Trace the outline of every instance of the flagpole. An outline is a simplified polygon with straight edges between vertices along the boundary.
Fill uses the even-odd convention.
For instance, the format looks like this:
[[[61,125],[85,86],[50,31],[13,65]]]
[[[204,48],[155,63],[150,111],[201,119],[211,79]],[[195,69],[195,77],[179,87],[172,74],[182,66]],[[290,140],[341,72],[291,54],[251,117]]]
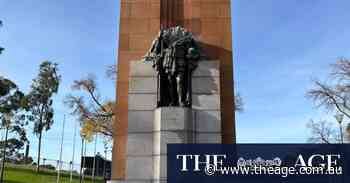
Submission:
[[[74,132],[73,147],[73,151],[71,165],[70,180],[70,182],[72,182],[73,172],[74,165],[75,153],[76,137],[76,133],[77,123],[75,122],[74,128]]]
[[[66,116],[64,115],[63,125],[62,129],[61,140],[60,155],[58,166],[57,181],[57,183],[59,183],[60,176],[60,172],[62,164],[61,161],[62,163],[62,154],[63,148],[64,132],[65,124]]]
[[[97,137],[98,137],[96,133],[95,137],[94,152],[93,164],[92,177],[92,183],[94,183],[95,179],[95,175],[96,161],[96,151],[97,141]]]

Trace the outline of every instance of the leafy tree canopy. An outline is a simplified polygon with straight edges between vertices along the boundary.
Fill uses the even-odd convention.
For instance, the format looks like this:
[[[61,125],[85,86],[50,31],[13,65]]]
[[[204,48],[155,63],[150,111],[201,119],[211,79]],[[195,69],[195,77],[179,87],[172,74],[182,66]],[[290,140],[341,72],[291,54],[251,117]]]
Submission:
[[[49,130],[53,123],[53,119],[54,111],[52,107],[53,102],[52,98],[54,94],[58,92],[59,85],[61,76],[57,73],[58,71],[57,64],[47,61],[42,62],[40,65],[38,77],[34,79],[32,84],[30,93],[28,95],[28,99],[29,107],[31,114],[29,117],[30,121],[34,121],[34,133],[38,134],[42,132],[42,130]]]
[[[8,113],[15,112],[21,108],[27,107],[26,106],[26,99],[24,95],[18,88],[16,84],[10,80],[0,76],[0,113],[3,114]]]
[[[38,137],[38,144],[37,168],[37,172],[41,171],[40,170],[40,160],[41,144],[42,134],[43,130],[48,131],[51,127],[54,122],[53,118],[54,116],[53,101],[52,96],[58,92],[59,85],[61,77],[58,73],[57,64],[49,61],[45,61],[40,64],[38,76],[34,79],[32,84],[30,93],[28,95],[28,104],[30,113],[28,117],[29,120],[34,122],[34,126],[33,131]]]
[[[15,156],[18,152],[19,154],[19,150],[23,149],[24,143],[24,142],[15,138],[11,138],[7,140],[6,147],[6,157],[8,157]],[[0,148],[3,149],[5,144],[5,141],[0,141]],[[2,154],[3,152],[1,151],[0,153]]]
[[[25,127],[26,123],[24,119],[25,117],[23,109],[27,109],[27,102],[26,98],[22,92],[18,88],[16,84],[10,80],[0,76],[0,115],[1,129],[6,129],[6,135],[9,131],[12,135],[11,139],[0,142],[1,149],[5,149],[4,146],[6,143],[6,151],[5,156],[11,156],[18,152],[22,147],[24,143],[28,141],[26,134]]]
[[[65,100],[66,105],[72,109],[72,114],[78,116],[81,124],[81,134],[87,141],[92,140],[94,135],[98,133],[103,135],[108,138],[112,137],[113,133],[112,123],[114,119],[114,112],[115,102],[110,100],[105,101],[101,100],[96,81],[94,76],[90,75],[88,77],[78,80],[74,81],[72,88],[74,90],[83,92],[88,97],[88,101],[81,95],[68,95]]]

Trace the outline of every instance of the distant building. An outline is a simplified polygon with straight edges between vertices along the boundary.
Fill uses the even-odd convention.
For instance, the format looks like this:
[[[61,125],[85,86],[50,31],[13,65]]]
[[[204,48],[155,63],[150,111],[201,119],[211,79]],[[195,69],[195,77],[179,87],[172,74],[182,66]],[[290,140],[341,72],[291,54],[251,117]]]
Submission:
[[[83,166],[85,175],[89,175],[91,176],[93,171],[94,165],[94,159],[95,161],[95,171],[94,175],[96,176],[110,178],[111,172],[111,161],[106,159],[99,154],[98,153],[95,157],[91,156],[82,157],[81,162],[81,163]]]

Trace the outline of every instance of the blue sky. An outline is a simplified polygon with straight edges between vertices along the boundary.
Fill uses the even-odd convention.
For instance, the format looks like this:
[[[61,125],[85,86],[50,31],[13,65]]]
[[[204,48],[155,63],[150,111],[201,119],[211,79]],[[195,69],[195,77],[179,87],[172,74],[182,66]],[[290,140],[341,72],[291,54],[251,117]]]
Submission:
[[[281,142],[305,142],[308,135],[305,125],[311,118],[318,119],[332,119],[332,114],[316,109],[311,102],[305,98],[305,93],[310,86],[312,77],[324,78],[328,70],[328,65],[341,56],[350,57],[350,49],[349,45],[350,35],[349,13],[347,8],[350,4],[348,0],[314,0],[310,1],[294,0],[286,0],[282,1],[274,0],[235,0],[232,4],[233,36],[235,71],[235,87],[243,97],[245,105],[245,112],[237,114],[237,134],[238,142],[276,143]],[[84,77],[89,73],[93,73],[97,76],[101,92],[108,99],[114,99],[115,93],[113,82],[105,78],[105,72],[106,66],[115,63],[118,37],[119,9],[119,0],[81,0],[62,0],[50,1],[36,0],[26,1],[0,0],[0,18],[4,23],[4,27],[0,31],[0,45],[6,48],[5,52],[0,57],[0,75],[7,77],[15,81],[23,91],[28,91],[32,79],[36,76],[40,62],[44,60],[51,60],[59,63],[60,71],[63,77],[59,93],[55,98],[55,123],[52,130],[44,134],[44,157],[52,159],[57,159],[59,155],[59,138],[64,114],[67,114],[66,135],[64,142],[64,161],[71,161],[71,156],[75,118],[68,115],[69,112],[62,102],[64,96],[70,92],[70,86],[73,80]],[[31,136],[31,155],[36,156],[37,139],[29,132]],[[77,137],[77,145],[76,162],[80,151],[80,142]],[[93,154],[93,144],[89,144],[88,154]],[[103,152],[102,146],[98,145],[98,151]]]
[[[119,7],[119,2],[112,0],[105,1],[91,0],[89,2],[82,0],[46,1],[40,0],[22,1],[0,0],[0,19],[3,20],[4,25],[0,30],[0,45],[5,47],[6,51],[0,56],[0,75],[8,77],[15,81],[22,90],[28,91],[30,86],[31,80],[37,75],[39,64],[45,60],[49,60],[59,63],[60,72],[62,76],[62,80],[59,92],[55,99],[54,106],[55,112],[55,122],[53,128],[44,134],[43,147],[43,153],[45,158],[52,159],[58,159],[59,155],[59,143],[62,126],[63,116],[67,114],[63,154],[64,161],[70,161],[72,156],[72,148],[74,129],[75,118],[69,115],[69,111],[63,104],[63,98],[69,93],[72,82],[85,76],[89,73],[95,74],[98,79],[101,94],[107,99],[114,99],[115,95],[115,86],[113,82],[105,77],[105,71],[107,66],[115,63],[116,59]],[[36,157],[37,147],[37,138],[29,131],[31,138],[31,145],[30,154]],[[80,154],[80,140],[77,136],[76,157],[76,163]],[[93,143],[88,146],[88,154],[94,153],[94,145]],[[98,151],[103,153],[103,145],[98,145]]]
[[[311,86],[311,80],[316,77],[323,78],[329,70],[329,64],[334,63],[340,56],[349,57],[350,51],[349,43],[350,37],[350,26],[346,23],[349,19],[350,15],[346,7],[350,5],[349,1],[314,0],[310,1],[292,0],[281,1],[273,0],[251,0],[247,1],[240,0],[234,1],[232,10],[233,20],[235,75],[236,89],[242,94],[245,104],[245,111],[237,115],[237,133],[239,142],[304,142],[308,134],[305,127],[310,118],[319,119],[332,119],[332,113],[326,113],[321,110],[317,110],[311,102],[305,98],[305,93]]]

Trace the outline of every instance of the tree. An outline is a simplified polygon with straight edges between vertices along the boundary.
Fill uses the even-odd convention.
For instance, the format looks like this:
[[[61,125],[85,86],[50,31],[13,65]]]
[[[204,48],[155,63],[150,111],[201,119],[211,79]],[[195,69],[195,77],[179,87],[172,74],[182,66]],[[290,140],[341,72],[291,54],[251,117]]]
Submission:
[[[108,67],[107,65],[106,73],[105,73],[107,78],[112,79],[110,80],[115,81],[117,77],[117,69],[116,65],[109,65]]]
[[[52,96],[58,92],[58,90],[61,76],[58,73],[57,64],[49,61],[45,61],[40,64],[38,76],[34,79],[31,86],[31,90],[28,95],[29,109],[30,111],[29,120],[34,122],[34,132],[38,137],[38,147],[37,172],[39,172],[40,168],[41,143],[43,131],[48,131],[51,127],[54,121],[53,119],[54,115],[54,111],[52,106],[53,102]]]
[[[11,139],[7,139],[7,141],[1,141],[0,143],[0,147],[1,149],[5,149],[6,147],[5,156],[8,157],[16,157],[19,152],[19,150],[23,148],[24,144],[24,142],[15,138],[9,138]],[[1,152],[1,156],[3,156],[3,153],[5,152]]]
[[[3,160],[2,162],[0,182],[3,182],[4,165],[7,155],[11,155],[15,152],[20,149],[27,140],[25,131],[24,126],[26,125],[23,121],[24,115],[17,114],[20,110],[26,107],[26,102],[24,94],[20,91],[15,83],[10,80],[0,76],[0,112],[1,128],[5,130],[5,137],[4,141],[0,142],[0,146],[1,146],[3,150],[1,154]],[[8,136],[9,132],[16,132],[20,136],[20,140],[12,138],[8,141]]]
[[[242,112],[244,110],[244,106],[243,99],[239,93],[237,93],[234,98],[234,110],[238,112]]]
[[[24,128],[23,128],[26,124],[24,120],[25,115],[20,112],[24,109],[27,109],[27,101],[25,96],[24,93],[19,90],[16,84],[12,82],[12,81],[0,76],[0,119],[2,120],[1,127],[7,129],[12,131],[10,132],[15,132],[19,135],[22,142],[27,141],[26,134]]]
[[[85,78],[75,81],[71,87],[73,91],[79,91],[84,94],[80,95],[75,95],[71,94],[66,97],[64,102],[72,111],[71,113],[78,116],[81,126],[80,134],[82,138],[81,157],[82,159],[84,152],[84,146],[86,146],[85,141],[91,142],[96,134],[102,134],[105,138],[106,141],[110,141],[113,135],[113,129],[112,124],[115,116],[114,112],[115,102],[110,100],[106,101],[102,101],[98,89],[95,77],[90,74]],[[106,73],[108,78],[114,80],[116,75],[115,66],[109,66]],[[80,171],[80,183],[83,179],[83,168],[85,163],[85,159],[84,157]],[[84,95],[88,97],[87,101],[82,95]]]
[[[84,151],[84,145],[86,149],[86,141],[91,142],[96,134],[102,134],[105,138],[106,141],[110,141],[113,135],[113,131],[112,124],[115,116],[114,112],[115,102],[110,100],[102,101],[98,89],[95,77],[90,74],[85,78],[78,80],[74,81],[72,88],[73,91],[78,91],[82,92],[82,95],[75,95],[71,94],[65,97],[64,103],[73,111],[71,113],[78,116],[81,126],[80,134],[82,138],[81,157],[83,157]],[[107,77],[113,80],[115,79],[114,75],[115,73],[114,66],[109,66],[107,72]],[[80,171],[80,182],[82,182],[84,173],[83,168],[85,163],[85,159],[84,157]],[[85,95],[89,99],[84,98]]]
[[[323,120],[316,122],[314,120],[310,120],[310,121],[307,125],[307,126],[311,131],[311,136],[308,140],[309,142],[314,143],[322,143],[329,144],[336,143],[340,143],[340,140],[338,132],[330,122]]]
[[[64,101],[67,106],[72,110],[72,114],[78,116],[81,124],[81,133],[88,141],[92,139],[94,135],[98,133],[103,135],[109,138],[113,136],[113,131],[112,124],[114,117],[114,112],[115,102],[110,100],[106,101],[102,101],[97,86],[96,80],[93,75],[89,75],[89,76],[80,80],[75,80],[71,88],[76,91],[81,91],[89,97],[87,102],[84,97],[80,95],[68,95]]]
[[[332,71],[329,76],[329,82],[322,82],[315,79],[313,88],[307,92],[307,97],[316,103],[317,107],[324,107],[326,110],[331,111],[344,116],[348,119],[350,119],[350,61],[344,58],[340,58],[336,63],[331,65]],[[342,130],[342,120],[338,122]],[[344,137],[340,137],[341,139]]]

